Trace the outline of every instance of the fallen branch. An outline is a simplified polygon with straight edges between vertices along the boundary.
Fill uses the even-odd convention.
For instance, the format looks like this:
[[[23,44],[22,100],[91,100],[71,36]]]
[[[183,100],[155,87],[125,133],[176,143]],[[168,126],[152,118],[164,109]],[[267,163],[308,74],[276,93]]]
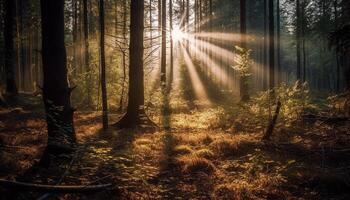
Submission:
[[[269,123],[269,125],[262,139],[263,140],[270,140],[271,137],[273,133],[274,128],[276,124],[277,119],[280,111],[281,106],[281,102],[279,101],[278,100],[275,112],[272,119]]]
[[[89,185],[81,185],[69,186],[55,185],[51,185],[37,184],[12,181],[1,179],[0,180],[0,186],[7,188],[12,188],[20,190],[41,191],[43,191],[55,193],[84,193],[95,192],[103,190],[112,186],[112,184]]]

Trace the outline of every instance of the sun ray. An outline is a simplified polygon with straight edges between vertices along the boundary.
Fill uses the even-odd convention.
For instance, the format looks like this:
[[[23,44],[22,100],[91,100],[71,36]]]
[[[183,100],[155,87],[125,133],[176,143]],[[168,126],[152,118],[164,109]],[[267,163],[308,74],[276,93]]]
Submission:
[[[197,98],[202,104],[207,105],[211,105],[211,103],[208,96],[203,84],[201,80],[197,71],[196,70],[191,58],[190,57],[185,47],[181,44],[180,46],[183,53],[184,60],[190,76],[192,86],[193,86],[194,91]]]

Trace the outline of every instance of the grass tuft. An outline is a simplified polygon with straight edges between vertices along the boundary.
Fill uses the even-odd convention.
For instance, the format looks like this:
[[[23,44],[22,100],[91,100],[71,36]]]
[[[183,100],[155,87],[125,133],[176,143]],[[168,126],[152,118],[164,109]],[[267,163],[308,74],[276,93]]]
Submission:
[[[182,164],[183,168],[183,173],[189,174],[193,174],[201,172],[206,174],[209,175],[213,174],[215,170],[215,167],[212,162],[204,158],[202,158],[195,156],[184,156],[178,159],[178,161]]]
[[[173,151],[173,154],[176,155],[182,155],[191,154],[193,151],[190,146],[186,145],[179,145],[175,147]]]
[[[249,186],[242,184],[233,183],[231,184],[224,184],[220,185],[215,188],[214,192],[216,199],[231,199],[240,200],[251,199],[253,198],[249,195],[252,193],[248,190]]]
[[[212,150],[208,149],[204,148],[206,149],[201,149],[195,152],[194,155],[199,156],[197,157],[202,157],[208,159],[210,159],[214,157],[215,155],[215,154]]]
[[[212,137],[207,134],[208,135],[205,135],[204,139],[203,137],[202,143],[206,145],[210,145],[213,141]]]
[[[238,145],[237,141],[231,140],[216,140],[210,145],[214,152],[221,156],[225,156],[225,157],[234,155],[238,149]]]

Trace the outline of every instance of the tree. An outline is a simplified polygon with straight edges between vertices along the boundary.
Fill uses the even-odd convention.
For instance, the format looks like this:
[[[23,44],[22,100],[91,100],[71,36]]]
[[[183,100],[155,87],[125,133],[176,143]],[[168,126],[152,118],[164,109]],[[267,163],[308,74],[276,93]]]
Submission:
[[[296,0],[296,32],[297,54],[297,80],[300,80],[301,78],[301,30],[302,32],[301,25],[301,13],[300,4],[300,0]]]
[[[162,13],[161,11],[162,17],[162,21],[161,19],[162,24],[161,28],[162,34],[161,53],[161,84],[163,88],[166,84],[166,0],[162,0]]]
[[[277,8],[276,12],[277,16],[276,15],[277,24],[277,28],[276,26],[277,32],[277,56],[276,54],[277,60],[277,70],[278,74],[277,79],[278,79],[277,81],[278,85],[282,80],[281,75],[281,60],[280,56],[281,42],[281,24],[280,15],[281,17],[280,8],[280,0],[277,0],[276,4]]]
[[[275,82],[275,40],[275,35],[274,12],[274,0],[269,0],[269,82],[270,86],[268,87],[273,90]]]
[[[131,3],[131,7],[130,12],[131,16],[130,23],[130,34],[129,53],[130,57],[129,62],[129,79],[128,102],[127,111],[125,115],[115,125],[116,128],[132,128],[137,127],[144,124],[150,124],[154,125],[145,114],[144,105],[144,81],[143,60],[144,46],[143,48],[144,32],[144,0],[132,0]]]
[[[16,22],[15,20],[16,10],[16,4],[14,0],[5,0],[5,11],[4,28],[5,50],[5,61],[6,83],[6,93],[9,95],[16,95],[18,92],[15,80],[15,59],[14,38],[14,26]]]
[[[240,25],[241,43],[241,48],[245,49],[247,48],[246,41],[246,0],[240,0]],[[248,87],[247,79],[247,75],[242,73],[241,72],[240,81],[240,93],[241,101],[245,101],[249,100]]]
[[[101,84],[102,104],[102,109],[103,113],[102,115],[103,125],[103,129],[107,129],[108,127],[108,106],[107,97],[106,78],[106,72],[105,53],[105,31],[104,12],[105,12],[104,7],[104,0],[100,0],[99,3],[99,12],[100,20],[99,18],[100,28],[100,42],[99,46],[100,50],[100,54],[101,74]]]
[[[268,71],[267,69],[268,61],[267,55],[268,49],[267,50],[268,45],[268,34],[267,29],[268,25],[267,20],[267,0],[265,0],[263,1],[264,5],[263,13],[264,15],[264,30],[263,47],[263,70],[264,74],[263,79],[263,88],[265,91],[268,87],[267,85]]]
[[[43,83],[43,99],[45,107],[48,135],[48,142],[41,161],[44,166],[49,166],[51,155],[73,152],[76,141],[73,120],[73,116],[74,110],[71,105],[70,96],[73,89],[69,87],[67,79],[66,54],[64,39],[64,0],[57,0],[53,1],[49,0],[41,0],[41,12],[42,18],[41,22],[42,26],[42,51],[43,73],[44,78]]]
[[[91,105],[91,72],[90,65],[89,42],[89,36],[88,15],[87,0],[83,0],[83,8],[84,32],[84,51],[85,65],[86,75],[85,79],[86,83],[86,92],[87,90],[86,99],[86,104],[89,108]]]
[[[122,82],[121,95],[119,103],[119,111],[122,111],[124,106],[123,102],[124,102],[125,85],[126,79],[126,55],[127,37],[127,16],[127,0],[124,0],[123,3],[123,31],[122,29],[123,37],[123,41],[122,56],[123,74]]]
[[[173,37],[172,33],[173,27],[173,5],[172,1],[174,0],[169,0],[169,17],[170,25],[169,23],[170,29],[170,70],[172,75],[174,62],[173,55]],[[171,76],[170,78],[172,78]]]

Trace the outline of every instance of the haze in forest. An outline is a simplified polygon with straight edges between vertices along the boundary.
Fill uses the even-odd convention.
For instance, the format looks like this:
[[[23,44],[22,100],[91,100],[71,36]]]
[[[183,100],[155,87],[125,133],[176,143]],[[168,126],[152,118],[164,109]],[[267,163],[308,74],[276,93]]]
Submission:
[[[229,199],[350,199],[348,180],[350,132],[350,0],[97,0],[0,0],[0,199]]]

